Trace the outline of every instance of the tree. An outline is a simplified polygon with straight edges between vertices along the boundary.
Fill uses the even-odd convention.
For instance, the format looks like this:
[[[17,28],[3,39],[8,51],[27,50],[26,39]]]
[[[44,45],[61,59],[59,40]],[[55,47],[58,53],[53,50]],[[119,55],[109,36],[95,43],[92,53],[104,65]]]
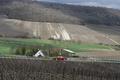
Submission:
[[[15,51],[16,56],[17,55],[21,55],[21,49],[19,48],[18,47]]]
[[[52,57],[56,56],[60,56],[60,53],[58,52],[51,52],[50,55]]]

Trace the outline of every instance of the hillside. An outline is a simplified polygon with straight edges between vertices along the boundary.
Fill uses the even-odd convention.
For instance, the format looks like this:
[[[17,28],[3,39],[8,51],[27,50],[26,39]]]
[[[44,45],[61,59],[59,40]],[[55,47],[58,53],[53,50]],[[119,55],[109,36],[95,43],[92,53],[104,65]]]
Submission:
[[[91,25],[84,26],[82,25],[77,25],[67,24],[57,23],[41,22],[37,22],[25,21],[14,19],[0,18],[0,35],[3,36],[18,37],[27,38],[31,38],[48,39],[54,39],[67,41],[71,41],[75,42],[76,41],[80,43],[80,42],[85,43],[97,43],[97,44],[99,43],[115,45],[119,45],[120,41],[120,31],[119,26],[114,27],[106,26],[99,26],[104,28],[99,28],[101,29],[100,31],[98,27],[97,29],[96,26],[99,27],[98,25],[91,26]],[[105,27],[110,27],[110,28],[103,32],[102,29],[107,28]]]
[[[43,2],[32,0],[0,0],[0,36],[19,37],[26,38],[30,38],[49,39],[55,39],[68,41],[88,43],[107,44],[116,45],[120,45],[120,10],[107,8],[97,7],[93,7],[76,5],[72,5],[56,3]]]
[[[120,10],[114,9],[105,8],[99,7],[91,7],[87,6],[73,5],[64,4],[56,3],[42,2],[34,0],[0,0],[0,14],[8,15],[7,16],[8,18],[13,19],[17,19],[30,21],[45,22],[65,23],[76,24],[81,24],[83,25],[88,24],[111,25],[111,26],[116,25],[120,25]]]

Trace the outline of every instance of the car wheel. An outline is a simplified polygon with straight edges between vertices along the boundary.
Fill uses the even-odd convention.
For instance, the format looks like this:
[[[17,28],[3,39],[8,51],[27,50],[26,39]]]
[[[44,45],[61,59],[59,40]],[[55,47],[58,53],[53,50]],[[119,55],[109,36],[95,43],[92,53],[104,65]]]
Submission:
[[[65,60],[67,59],[62,59]]]
[[[54,60],[59,60],[57,58]]]

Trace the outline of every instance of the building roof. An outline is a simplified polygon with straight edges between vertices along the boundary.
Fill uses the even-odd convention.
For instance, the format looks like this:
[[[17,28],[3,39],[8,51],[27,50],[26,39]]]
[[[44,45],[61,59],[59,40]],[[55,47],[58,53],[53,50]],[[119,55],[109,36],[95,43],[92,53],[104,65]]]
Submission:
[[[48,51],[46,51],[38,50],[34,56],[37,57],[41,56],[44,57],[49,55]]]
[[[63,49],[63,50],[68,52],[71,53],[75,54],[76,52],[66,49]]]

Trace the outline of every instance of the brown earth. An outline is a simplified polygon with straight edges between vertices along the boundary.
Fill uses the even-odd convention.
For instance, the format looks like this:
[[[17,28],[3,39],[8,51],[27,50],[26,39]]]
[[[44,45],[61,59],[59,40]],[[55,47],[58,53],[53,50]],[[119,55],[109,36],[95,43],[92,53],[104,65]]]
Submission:
[[[120,51],[106,50],[102,50],[88,49],[83,49],[85,50],[96,51],[94,52],[87,52],[77,53],[77,55],[79,55],[80,57],[84,57],[82,56],[87,57],[98,58],[111,59],[120,59]]]
[[[92,49],[83,49],[86,50],[98,52],[116,52],[120,53],[120,51],[112,50],[104,50]]]
[[[87,57],[98,58],[111,59],[120,59],[120,51],[112,50],[104,50],[90,49],[83,49],[85,50],[94,51],[92,52],[87,52],[77,53],[77,55],[79,55],[81,57]]]

